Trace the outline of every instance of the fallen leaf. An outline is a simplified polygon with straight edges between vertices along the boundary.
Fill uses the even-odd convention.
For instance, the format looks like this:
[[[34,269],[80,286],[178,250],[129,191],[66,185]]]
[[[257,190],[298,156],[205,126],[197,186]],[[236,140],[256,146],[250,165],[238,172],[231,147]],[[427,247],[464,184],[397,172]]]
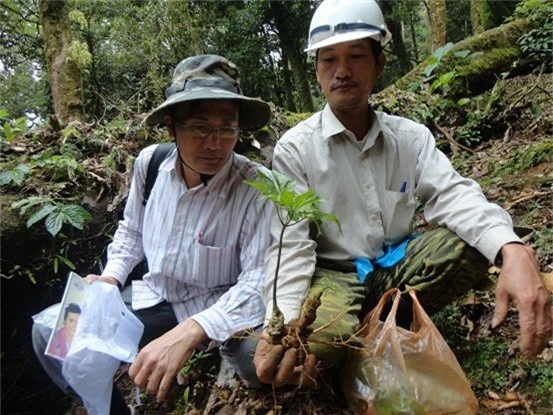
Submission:
[[[503,399],[507,401],[519,401],[520,399],[519,395],[516,392],[512,391],[508,391],[505,395]]]

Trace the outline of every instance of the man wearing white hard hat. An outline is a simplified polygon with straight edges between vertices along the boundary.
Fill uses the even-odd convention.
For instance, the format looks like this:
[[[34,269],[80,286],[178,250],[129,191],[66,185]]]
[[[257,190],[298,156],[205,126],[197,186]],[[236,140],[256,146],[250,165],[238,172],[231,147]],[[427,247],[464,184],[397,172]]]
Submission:
[[[259,380],[278,386],[288,384],[313,384],[317,368],[329,367],[343,360],[345,351],[332,345],[354,334],[361,318],[375,306],[382,293],[395,286],[404,292],[414,289],[426,310],[431,314],[485,280],[489,263],[502,263],[502,270],[497,284],[493,328],[506,318],[510,300],[518,307],[521,331],[520,349],[523,355],[536,355],[548,344],[552,325],[550,296],[540,276],[533,249],[525,245],[513,230],[511,218],[502,208],[487,201],[477,183],[458,174],[443,153],[436,148],[435,139],[426,127],[407,119],[375,111],[368,101],[374,85],[385,69],[386,56],[381,49],[391,38],[378,4],[373,0],[324,0],[316,10],[311,22],[307,52],[316,59],[317,80],[327,101],[325,108],[288,131],[278,142],[274,152],[273,168],[296,181],[299,192],[311,189],[327,201],[321,209],[338,216],[342,230],[333,224],[325,224],[320,234],[313,233],[307,222],[286,229],[277,284],[278,304],[287,321],[298,317],[303,300],[312,288],[324,291],[309,343],[311,354],[301,366],[296,365],[296,350],[273,346],[261,339],[254,360]],[[266,278],[264,292],[268,321],[272,307],[273,272],[278,254],[278,246],[273,244],[265,257]],[[417,197],[424,205],[425,220],[440,227],[421,236],[411,233]],[[406,299],[399,323],[408,326],[410,322],[410,306]],[[274,218],[272,228],[273,238],[280,232],[279,222]]]

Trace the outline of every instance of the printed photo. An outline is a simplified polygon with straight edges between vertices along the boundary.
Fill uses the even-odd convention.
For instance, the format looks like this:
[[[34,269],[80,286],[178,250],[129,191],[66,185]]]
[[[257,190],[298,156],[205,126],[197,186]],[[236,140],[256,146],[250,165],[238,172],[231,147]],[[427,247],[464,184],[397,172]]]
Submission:
[[[90,285],[84,279],[74,272],[70,272],[61,305],[60,312],[55,329],[53,330],[47,346],[45,354],[51,356],[60,360],[64,360],[70,348],[73,337],[75,333],[82,310],[82,306],[85,302],[86,294]]]

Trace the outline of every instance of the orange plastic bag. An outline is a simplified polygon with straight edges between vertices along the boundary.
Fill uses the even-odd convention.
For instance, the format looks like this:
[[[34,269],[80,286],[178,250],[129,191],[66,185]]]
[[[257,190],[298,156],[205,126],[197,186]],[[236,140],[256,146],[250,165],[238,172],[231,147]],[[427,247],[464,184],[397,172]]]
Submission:
[[[469,383],[452,351],[418,301],[414,291],[410,292],[413,302],[413,322],[410,331],[396,325],[395,317],[400,299],[400,289],[392,289],[385,293],[376,307],[363,321],[363,347],[350,350],[341,375],[341,384],[346,398],[353,410],[360,415],[391,415],[408,414],[443,415],[448,414],[468,415],[477,413],[478,403]],[[384,323],[379,319],[388,298],[396,293],[391,310]]]

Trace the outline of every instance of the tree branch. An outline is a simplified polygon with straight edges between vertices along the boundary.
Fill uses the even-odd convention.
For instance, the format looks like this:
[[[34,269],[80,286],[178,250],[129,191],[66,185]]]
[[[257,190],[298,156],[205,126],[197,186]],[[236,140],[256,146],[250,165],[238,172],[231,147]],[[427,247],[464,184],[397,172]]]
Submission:
[[[23,20],[29,23],[35,24],[39,24],[39,21],[37,20],[32,20],[28,18],[19,11],[12,8],[3,2],[0,2],[0,7],[2,7],[15,14],[21,18]]]
[[[442,127],[441,127],[436,123],[433,120],[432,123],[437,130],[445,136],[452,146],[452,150],[454,154],[458,154],[459,149],[462,149],[468,152],[473,153],[475,152],[471,149],[461,144],[455,140],[453,136]]]

